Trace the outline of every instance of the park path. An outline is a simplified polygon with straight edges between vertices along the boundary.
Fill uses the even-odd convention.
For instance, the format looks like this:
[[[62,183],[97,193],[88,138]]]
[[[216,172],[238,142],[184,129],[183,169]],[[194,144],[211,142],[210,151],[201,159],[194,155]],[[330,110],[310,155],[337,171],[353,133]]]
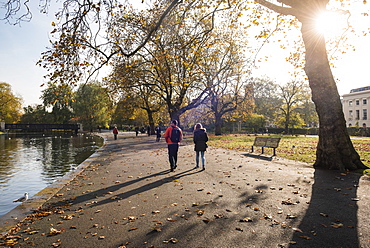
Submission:
[[[277,158],[253,156],[249,153],[210,147],[206,154],[207,162],[206,171],[194,169],[195,156],[191,142],[185,142],[180,146],[178,168],[175,172],[169,172],[166,143],[162,140],[156,143],[154,136],[143,136],[137,137],[119,134],[118,140],[113,140],[112,133],[101,133],[106,139],[106,144],[91,158],[85,162],[85,168],[67,182],[60,186],[59,191],[44,203],[42,209],[30,216],[9,235],[2,238],[3,245],[11,240],[17,243],[14,247],[153,247],[332,247],[370,247],[370,223],[368,216],[370,208],[369,189],[370,177],[349,173],[315,170],[308,164]]]

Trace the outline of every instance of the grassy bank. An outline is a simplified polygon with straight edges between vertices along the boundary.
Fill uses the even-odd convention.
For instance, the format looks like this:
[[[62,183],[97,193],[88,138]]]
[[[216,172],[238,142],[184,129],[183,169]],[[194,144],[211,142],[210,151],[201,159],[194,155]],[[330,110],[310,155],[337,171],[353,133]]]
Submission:
[[[309,163],[313,163],[315,160],[315,155],[318,138],[317,136],[306,136],[308,137],[300,136],[297,137],[293,136],[281,136],[281,140],[279,146],[276,150],[277,156],[285,158]],[[250,152],[251,148],[249,145],[253,144],[255,136],[239,135],[224,135],[222,136],[210,136],[209,145],[224,148],[237,150]],[[363,163],[370,168],[370,138],[351,137],[352,141],[355,148],[359,154]],[[272,149],[265,149],[265,153],[272,155]],[[255,153],[262,151],[258,147]]]

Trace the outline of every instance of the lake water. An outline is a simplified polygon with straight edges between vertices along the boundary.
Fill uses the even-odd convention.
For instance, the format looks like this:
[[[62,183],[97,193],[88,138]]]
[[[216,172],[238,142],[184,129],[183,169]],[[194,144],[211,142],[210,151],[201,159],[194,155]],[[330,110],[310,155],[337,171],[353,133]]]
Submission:
[[[75,168],[99,148],[103,145],[104,140],[97,136],[90,136],[82,134],[71,136],[71,134],[37,135],[21,135],[6,134],[0,136],[0,217],[21,203],[13,203],[13,200],[23,196],[25,192],[28,192],[30,197],[62,177],[71,170]]]

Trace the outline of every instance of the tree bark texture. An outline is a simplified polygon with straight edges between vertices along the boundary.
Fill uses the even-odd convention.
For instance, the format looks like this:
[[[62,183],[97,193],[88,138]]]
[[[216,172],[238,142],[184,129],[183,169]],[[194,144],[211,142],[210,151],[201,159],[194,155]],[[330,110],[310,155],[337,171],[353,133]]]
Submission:
[[[222,116],[218,114],[215,114],[215,135],[222,135]]]
[[[334,169],[342,171],[368,168],[362,163],[358,154],[355,150],[348,134],[341,102],[335,81],[332,74],[327,55],[325,39],[315,28],[315,22],[319,13],[325,11],[329,0],[278,0],[283,6],[277,5],[266,0],[254,0],[262,5],[280,14],[295,16],[302,24],[301,32],[306,51],[305,58],[305,67],[304,69],[309,80],[309,84],[312,92],[312,99],[315,105],[319,118],[319,140],[316,153],[316,160],[313,167],[317,168]]]
[[[304,69],[309,80],[309,84],[312,91],[312,99],[315,105],[319,118],[319,140],[316,153],[316,160],[314,164],[316,168],[334,169],[342,171],[348,170],[363,169],[367,168],[361,161],[359,155],[355,150],[348,134],[342,106],[336,84],[332,74],[327,55],[325,38],[315,30],[313,22],[314,18],[300,18],[302,25],[302,35],[306,50],[306,63]]]

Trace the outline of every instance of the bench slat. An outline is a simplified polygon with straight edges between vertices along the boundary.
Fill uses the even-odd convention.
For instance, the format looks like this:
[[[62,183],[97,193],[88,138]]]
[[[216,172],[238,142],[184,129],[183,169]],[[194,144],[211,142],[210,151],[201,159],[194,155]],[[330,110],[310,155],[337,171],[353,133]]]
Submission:
[[[253,147],[254,146],[265,146],[266,144],[266,138],[264,137],[256,137],[254,141]]]
[[[268,147],[277,148],[279,144],[280,140],[280,138],[267,138],[266,141],[266,145],[264,146]]]

